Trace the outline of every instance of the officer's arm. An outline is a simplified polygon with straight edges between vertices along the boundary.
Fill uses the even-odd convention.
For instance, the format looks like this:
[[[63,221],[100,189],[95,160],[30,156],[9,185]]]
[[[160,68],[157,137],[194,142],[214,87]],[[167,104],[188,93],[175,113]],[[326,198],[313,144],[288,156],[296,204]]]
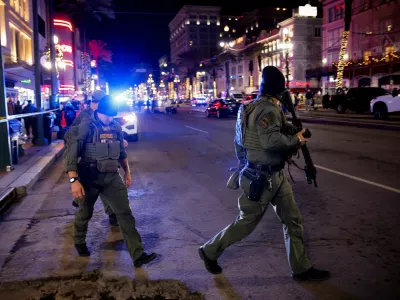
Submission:
[[[245,148],[244,148],[236,142],[236,140],[235,138],[234,144],[236,155],[238,159],[239,163],[239,167],[244,166],[246,162],[246,153]]]
[[[74,120],[72,124],[71,123],[71,127],[74,126],[78,126],[82,121],[82,120],[84,117],[86,113],[83,110]]]
[[[126,174],[130,174],[130,171],[129,164],[125,147],[123,135],[122,130],[119,126],[118,139],[119,143],[120,141],[120,153],[119,162],[125,173]]]
[[[90,124],[83,122],[79,126],[71,127],[70,137],[68,138],[63,155],[63,160],[65,172],[67,172],[71,177],[75,177],[73,172],[77,173],[78,158],[82,156],[86,142],[88,138],[90,131]]]
[[[292,135],[287,136],[281,133],[281,122],[279,112],[275,107],[268,107],[263,110],[256,119],[258,132],[259,134],[261,144],[264,149],[270,151],[283,152],[287,153],[295,151],[300,142],[298,137],[296,135],[290,136]]]

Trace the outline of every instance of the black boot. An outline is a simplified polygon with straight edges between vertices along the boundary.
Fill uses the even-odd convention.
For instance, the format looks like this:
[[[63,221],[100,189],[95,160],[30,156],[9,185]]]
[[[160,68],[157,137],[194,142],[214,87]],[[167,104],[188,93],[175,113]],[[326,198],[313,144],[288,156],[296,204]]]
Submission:
[[[119,224],[117,218],[115,214],[110,214],[109,217],[109,224],[112,226],[119,226]]]
[[[330,272],[325,270],[319,270],[312,267],[310,269],[305,272],[298,274],[293,274],[293,279],[301,281],[321,281],[326,280],[330,278]]]
[[[87,247],[86,243],[82,244],[75,244],[76,249],[79,255],[79,256],[83,256],[84,257],[90,256],[90,253]]]
[[[198,251],[199,253],[200,258],[204,261],[205,267],[207,270],[208,271],[213,274],[218,274],[222,273],[222,269],[218,264],[217,260],[210,260],[205,254],[201,246]]]
[[[139,258],[134,261],[134,266],[137,268],[141,267],[143,264],[147,264],[149,263],[156,258],[157,255],[154,253],[149,254],[143,253]]]

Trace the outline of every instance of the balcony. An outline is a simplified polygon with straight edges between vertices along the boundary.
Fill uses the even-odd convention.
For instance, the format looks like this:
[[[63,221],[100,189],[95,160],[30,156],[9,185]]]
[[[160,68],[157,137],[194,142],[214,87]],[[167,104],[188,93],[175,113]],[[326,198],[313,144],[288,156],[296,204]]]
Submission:
[[[29,79],[32,75],[34,71],[34,67],[26,62],[16,57],[9,54],[4,54],[4,65],[6,78],[12,80],[16,81],[20,81],[25,79]]]

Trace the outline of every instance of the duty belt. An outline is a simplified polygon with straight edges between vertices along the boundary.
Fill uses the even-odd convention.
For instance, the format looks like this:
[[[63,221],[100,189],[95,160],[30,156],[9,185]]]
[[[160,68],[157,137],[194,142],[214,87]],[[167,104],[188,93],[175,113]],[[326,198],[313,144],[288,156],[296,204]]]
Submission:
[[[284,167],[284,165],[274,166],[269,165],[257,164],[251,162],[247,162],[246,165],[246,167],[262,172],[267,172],[272,173],[281,171]]]

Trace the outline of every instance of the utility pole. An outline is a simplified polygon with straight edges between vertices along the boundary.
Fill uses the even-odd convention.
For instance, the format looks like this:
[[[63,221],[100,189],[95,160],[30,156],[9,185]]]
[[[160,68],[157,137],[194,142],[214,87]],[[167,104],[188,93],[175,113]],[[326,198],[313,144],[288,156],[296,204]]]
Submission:
[[[8,114],[7,109],[6,97],[5,82],[4,68],[3,53],[3,49],[1,45],[1,35],[0,37],[0,171],[5,171],[9,165],[11,167],[11,148],[9,136],[9,129],[7,118]]]
[[[47,0],[47,8],[48,38],[50,47],[51,75],[51,84],[50,107],[51,109],[55,109],[59,107],[58,94],[58,83],[56,65],[56,58],[54,38],[54,26],[53,22],[54,16],[54,0]]]
[[[34,61],[35,83],[35,101],[36,107],[38,112],[42,112],[42,107],[41,84],[41,71],[40,60],[39,37],[38,12],[38,0],[32,0],[33,12],[33,22],[34,52]],[[44,146],[48,144],[47,140],[44,138],[43,121],[43,114],[36,115],[36,128],[35,145],[40,146]]]

